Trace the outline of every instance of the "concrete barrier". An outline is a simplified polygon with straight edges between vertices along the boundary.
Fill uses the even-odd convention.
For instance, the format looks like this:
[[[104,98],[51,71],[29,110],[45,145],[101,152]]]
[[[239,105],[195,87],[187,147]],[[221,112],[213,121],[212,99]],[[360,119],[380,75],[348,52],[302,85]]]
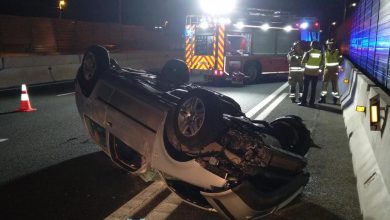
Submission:
[[[35,84],[50,83],[68,80],[73,80],[82,60],[82,55],[76,54],[78,55],[64,55],[42,56],[5,57],[0,58],[0,90],[9,89],[20,86],[20,84],[25,83],[30,85]],[[118,61],[121,66],[143,69],[152,69],[161,68],[168,59],[183,59],[183,54],[179,51],[133,51],[126,53],[114,53],[109,55]]]
[[[389,161],[390,151],[390,120],[389,116],[390,98],[385,92],[363,74],[351,68],[350,73],[353,80],[349,89],[345,90],[344,94],[348,93],[342,100],[343,110],[343,114],[349,140],[350,149],[352,153],[352,159],[354,170],[357,180],[357,187],[361,209],[364,219],[387,219],[390,214],[390,165]],[[370,126],[370,108],[369,100],[374,96],[379,96],[381,108],[381,131],[371,131]],[[356,106],[366,106],[366,112],[356,112]]]
[[[344,70],[342,74],[340,76],[340,80],[341,82],[339,84],[341,97],[340,98],[342,105],[341,104],[342,109],[344,109],[351,104],[352,104],[354,96],[352,95],[355,93],[356,89],[356,83],[355,83],[357,75],[356,72],[357,70],[350,61],[346,60],[343,66]],[[345,100],[349,100],[346,103]],[[347,80],[347,82],[344,81]]]

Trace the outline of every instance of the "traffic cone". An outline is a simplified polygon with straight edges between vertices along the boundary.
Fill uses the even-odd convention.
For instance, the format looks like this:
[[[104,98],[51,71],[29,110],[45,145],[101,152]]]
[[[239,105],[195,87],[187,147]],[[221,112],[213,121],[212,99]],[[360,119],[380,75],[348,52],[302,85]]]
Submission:
[[[23,112],[27,112],[36,111],[36,109],[31,107],[31,106],[27,90],[26,84],[22,84],[21,89],[21,96],[20,109],[19,107],[18,111]]]

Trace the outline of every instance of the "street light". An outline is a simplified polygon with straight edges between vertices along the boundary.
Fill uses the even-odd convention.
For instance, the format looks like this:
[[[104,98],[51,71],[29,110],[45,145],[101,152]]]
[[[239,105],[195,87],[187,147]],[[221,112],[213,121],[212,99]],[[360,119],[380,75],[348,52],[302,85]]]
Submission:
[[[66,5],[66,4],[65,0],[60,0],[59,3],[59,7],[58,5],[59,11],[59,19],[62,19],[62,12]]]
[[[344,0],[344,6],[343,21],[347,20],[346,19],[347,13],[348,8],[354,8],[358,5],[356,4],[358,3],[354,2],[348,5],[347,0]]]
[[[329,38],[331,36],[331,32],[332,28],[336,28],[335,27],[337,23],[338,22],[334,21],[328,26],[328,30]]]

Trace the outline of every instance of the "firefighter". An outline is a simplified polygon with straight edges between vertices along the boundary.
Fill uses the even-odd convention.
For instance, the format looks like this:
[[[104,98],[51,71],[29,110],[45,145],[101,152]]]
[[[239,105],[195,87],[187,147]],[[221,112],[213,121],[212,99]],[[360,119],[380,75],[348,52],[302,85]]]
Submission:
[[[337,48],[336,50],[334,39],[330,39],[326,41],[325,62],[325,66],[323,78],[323,82],[321,96],[319,103],[326,103],[326,99],[329,81],[332,85],[332,89],[333,103],[336,104],[339,98],[338,83],[338,74],[340,65],[342,61],[342,57],[339,52]]]
[[[304,70],[301,65],[302,65],[302,59],[304,51],[303,52],[302,46],[300,41],[296,41],[293,45],[290,52],[287,54],[287,58],[289,63],[289,73],[288,80],[290,87],[290,93],[289,97],[294,104],[296,101],[296,87],[298,83],[299,93],[299,101],[301,101],[303,89],[303,70]]]
[[[317,41],[312,41],[310,45],[311,49],[307,52],[304,55],[302,61],[302,66],[304,66],[304,88],[303,93],[302,100],[299,104],[300,106],[304,106],[307,104],[307,100],[309,89],[309,84],[311,87],[311,91],[309,103],[312,106],[316,105],[315,104],[316,88],[319,76],[322,72],[323,64],[323,52],[321,51],[321,47],[319,42]]]

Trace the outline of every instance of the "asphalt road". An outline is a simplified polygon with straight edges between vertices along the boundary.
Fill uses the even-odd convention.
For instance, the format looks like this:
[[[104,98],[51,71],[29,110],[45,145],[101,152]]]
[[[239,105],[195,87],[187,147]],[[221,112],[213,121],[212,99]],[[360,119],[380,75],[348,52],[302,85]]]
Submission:
[[[11,94],[0,94],[0,219],[104,219],[148,186],[151,183],[146,183],[114,166],[110,161],[89,138],[82,124],[75,104],[72,86],[57,86],[30,91],[30,98],[33,106],[39,110],[29,113],[14,113],[19,104],[19,95]],[[354,177],[348,143],[341,112],[338,106],[320,105],[315,108],[300,107],[285,98],[265,119],[269,120],[288,114],[295,114],[301,116],[312,133],[313,139],[319,147],[311,149],[308,155],[309,164],[308,169],[311,174],[311,179],[302,196],[284,209],[269,217],[269,219],[361,219]],[[239,102],[244,112],[247,112],[285,83],[282,78],[262,83],[241,87],[220,86],[211,88],[230,96]],[[168,219],[222,219],[216,214],[201,210],[181,202],[169,215]],[[160,196],[159,201],[165,199],[170,192]],[[143,210],[139,216],[148,214]],[[269,103],[262,111],[273,104]],[[288,93],[286,88],[282,93]],[[157,206],[158,202],[151,204]]]

